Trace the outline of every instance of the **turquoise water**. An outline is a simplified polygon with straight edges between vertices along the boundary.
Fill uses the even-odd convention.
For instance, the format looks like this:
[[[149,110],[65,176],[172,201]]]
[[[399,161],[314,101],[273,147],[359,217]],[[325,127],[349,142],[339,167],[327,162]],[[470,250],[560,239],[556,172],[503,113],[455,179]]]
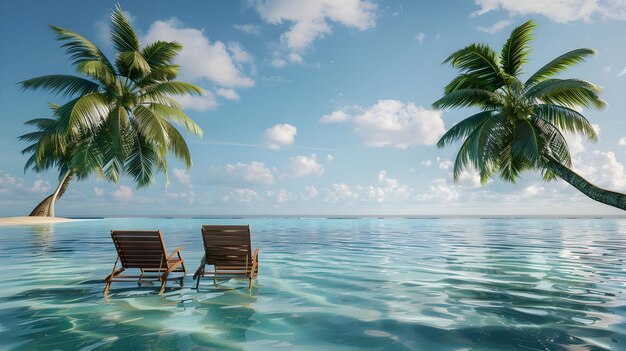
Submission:
[[[393,350],[626,350],[626,219],[309,219],[253,218],[249,219],[107,219],[38,226],[0,227],[0,350],[359,350],[370,349]],[[223,281],[215,288],[208,280],[196,291],[189,275],[182,289],[173,280],[164,294],[158,295],[158,285],[139,287],[133,283],[114,283],[107,299],[102,293],[104,276],[110,273],[116,254],[108,232],[112,229],[162,229],[168,250],[184,245],[183,255],[191,275],[202,257],[200,224],[251,224],[253,247],[260,247],[260,276],[251,292],[243,280]]]

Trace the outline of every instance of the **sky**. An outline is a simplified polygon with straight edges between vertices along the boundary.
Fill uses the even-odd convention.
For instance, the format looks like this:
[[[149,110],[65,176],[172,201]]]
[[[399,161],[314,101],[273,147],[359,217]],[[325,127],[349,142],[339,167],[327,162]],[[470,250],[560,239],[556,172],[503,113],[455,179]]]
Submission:
[[[600,140],[595,144],[575,136],[568,137],[574,170],[599,186],[626,193],[626,43],[626,3],[622,0],[471,0],[445,1],[305,0],[184,1],[121,1],[143,44],[158,40],[174,40],[185,46],[177,61],[181,66],[180,79],[198,84],[207,91],[206,96],[180,98],[187,112],[204,130],[204,137],[187,137],[194,165],[188,171],[176,160],[169,161],[169,185],[161,174],[153,187],[138,189],[127,176],[116,185],[94,177],[72,184],[55,209],[58,216],[227,215],[611,215],[623,212],[592,201],[563,181],[545,183],[537,173],[527,172],[514,185],[496,179],[481,187],[475,172],[467,172],[459,183],[453,183],[451,169],[459,144],[439,149],[434,144],[446,130],[475,111],[470,109],[436,111],[431,106],[457,72],[441,62],[452,52],[474,42],[486,43],[499,51],[512,29],[531,18],[538,24],[525,77],[561,53],[583,47],[597,49],[598,55],[560,75],[584,79],[603,87],[601,97],[609,103],[607,109],[582,111],[599,132]],[[16,138],[31,130],[23,123],[29,119],[48,116],[47,102],[64,103],[63,98],[44,93],[21,91],[17,83],[36,76],[74,71],[48,25],[57,25],[82,33],[111,57],[108,21],[115,1],[0,1],[0,103],[3,111],[0,132],[0,216],[25,215],[58,185],[58,172],[51,170],[39,174],[23,169],[26,157],[19,152],[27,145]]]

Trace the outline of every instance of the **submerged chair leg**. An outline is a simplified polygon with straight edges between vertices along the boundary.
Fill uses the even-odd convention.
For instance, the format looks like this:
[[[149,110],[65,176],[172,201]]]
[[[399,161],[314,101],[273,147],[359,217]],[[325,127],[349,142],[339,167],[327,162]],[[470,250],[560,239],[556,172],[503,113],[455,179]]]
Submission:
[[[168,274],[166,271],[166,273],[162,275],[160,279],[161,279],[162,282],[161,287],[159,292],[160,294],[163,293],[167,283],[167,278]]]
[[[108,291],[111,285],[111,281],[109,280],[108,282],[107,280],[103,293],[105,293],[105,295]]]
[[[117,274],[118,274],[125,269],[123,268],[122,268],[116,271],[116,267],[119,260],[119,254],[116,258],[111,274],[109,276],[105,277],[104,281],[106,282],[105,288],[103,292],[103,293],[107,293],[111,285],[113,277]]]

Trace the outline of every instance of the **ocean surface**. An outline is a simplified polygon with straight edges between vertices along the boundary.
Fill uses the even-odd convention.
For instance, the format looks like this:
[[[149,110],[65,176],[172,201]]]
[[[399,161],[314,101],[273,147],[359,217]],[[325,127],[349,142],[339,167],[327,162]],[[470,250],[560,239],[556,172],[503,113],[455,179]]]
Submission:
[[[89,220],[51,225],[0,227],[0,350],[464,350],[626,350],[626,219],[468,218],[398,219],[245,218],[237,219],[134,218]],[[172,280],[164,294],[158,294],[159,285],[137,287],[137,283],[114,283],[107,298],[103,293],[103,278],[110,273],[117,254],[110,236],[110,229],[161,229],[168,250],[185,245],[183,255],[189,271],[182,288]],[[217,288],[207,279],[196,292],[191,277],[203,255],[200,230],[202,224],[251,224],[253,248],[260,248],[260,275],[251,291],[244,280],[219,281]]]

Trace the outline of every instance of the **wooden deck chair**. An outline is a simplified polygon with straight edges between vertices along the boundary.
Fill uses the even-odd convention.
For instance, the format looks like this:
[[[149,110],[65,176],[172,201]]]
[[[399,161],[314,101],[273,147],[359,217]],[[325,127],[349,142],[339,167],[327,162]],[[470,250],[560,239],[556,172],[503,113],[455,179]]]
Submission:
[[[203,225],[202,230],[202,235],[205,254],[200,265],[193,276],[196,281],[196,289],[199,287],[200,279],[207,276],[213,278],[214,286],[218,277],[228,277],[249,279],[249,289],[252,289],[252,281],[258,274],[258,257],[259,249],[257,248],[252,255],[251,251],[250,230],[249,225],[233,225],[229,226],[207,225]],[[205,271],[206,265],[213,265],[214,271]]]
[[[186,270],[181,254],[182,247],[177,248],[171,254],[167,255],[161,232],[159,231],[120,231],[112,230],[111,235],[117,251],[117,257],[111,274],[104,279],[106,283],[104,294],[108,291],[113,281],[134,281],[136,278],[139,283],[146,280],[151,281],[161,281],[161,287],[159,293],[163,292],[167,282],[167,278],[170,273],[177,272],[182,272],[184,277]],[[124,271],[131,268],[140,269],[140,275],[119,275]],[[118,260],[122,266],[118,268]]]

